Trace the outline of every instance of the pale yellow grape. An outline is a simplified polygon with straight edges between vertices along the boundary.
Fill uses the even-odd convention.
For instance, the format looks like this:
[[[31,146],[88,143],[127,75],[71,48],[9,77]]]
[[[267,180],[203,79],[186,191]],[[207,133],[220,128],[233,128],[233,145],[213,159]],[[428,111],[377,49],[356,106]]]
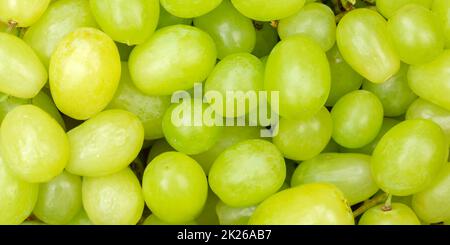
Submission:
[[[358,224],[361,225],[421,225],[419,220],[411,208],[403,204],[399,203],[391,203],[391,210],[386,210],[388,211],[383,210],[384,204],[381,204],[374,207],[365,212],[361,217]]]
[[[33,24],[38,20],[48,7],[50,0],[0,0],[0,21],[7,23],[15,23],[19,27],[27,27]]]
[[[163,7],[170,13],[175,16],[182,18],[191,18],[200,16],[205,14],[209,12],[218,6],[223,0],[161,0],[160,2]]]

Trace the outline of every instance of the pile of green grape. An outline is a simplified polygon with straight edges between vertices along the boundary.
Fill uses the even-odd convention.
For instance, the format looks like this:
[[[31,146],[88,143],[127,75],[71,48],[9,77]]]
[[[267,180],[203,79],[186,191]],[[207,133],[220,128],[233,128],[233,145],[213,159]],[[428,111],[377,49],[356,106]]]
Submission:
[[[450,0],[116,0],[0,0],[0,224],[195,225],[316,225],[410,225],[450,223]],[[171,97],[182,90],[192,94],[194,84],[202,84],[205,91],[215,91],[224,96],[231,91],[279,92],[279,110],[271,112],[280,117],[275,126],[257,122],[257,126],[177,125],[193,115],[173,116],[181,108]],[[245,112],[219,115],[222,120],[243,117],[259,108],[247,107]],[[275,134],[269,138],[262,137],[260,131],[270,126]],[[199,110],[209,111],[207,102]]]

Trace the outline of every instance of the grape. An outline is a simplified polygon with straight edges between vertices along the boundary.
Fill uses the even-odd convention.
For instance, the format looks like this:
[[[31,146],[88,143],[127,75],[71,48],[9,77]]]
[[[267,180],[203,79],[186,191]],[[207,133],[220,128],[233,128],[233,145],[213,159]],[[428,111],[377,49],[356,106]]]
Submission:
[[[281,1],[277,0],[230,0],[233,4],[241,13],[249,18],[256,20],[262,21],[266,21],[277,20],[285,18],[294,14],[300,10],[303,6],[305,4],[305,0],[285,0]]]
[[[393,16],[399,9],[408,4],[414,3],[425,7],[430,8],[433,1],[434,0],[381,0],[377,0],[376,3],[377,10],[387,18],[389,18]]]
[[[0,21],[0,32],[7,32],[8,28],[8,25]]]
[[[382,83],[398,72],[400,65],[400,61],[386,29],[387,25],[383,17],[376,12],[368,9],[357,9],[350,12],[343,17],[339,23],[337,29],[337,44],[342,55],[347,63],[356,71],[368,80],[375,83]]]
[[[217,7],[223,0],[161,0],[160,2],[163,7],[170,13],[175,16],[182,18],[191,18],[200,16],[205,14],[211,11]]]
[[[400,196],[407,196],[421,191],[428,186],[447,161],[449,147],[444,134],[438,125],[430,121],[421,119],[409,120],[399,123],[391,129],[383,136],[374,150],[371,165],[372,173],[377,184],[382,190],[390,194]]]
[[[268,92],[275,91],[279,91],[279,97],[280,115],[288,119],[305,118],[312,116],[318,112],[324,105],[327,99],[330,89],[330,68],[325,54],[318,44],[306,37],[302,36],[292,36],[278,43],[272,51],[267,61],[265,75],[265,88]]]
[[[36,217],[48,224],[65,224],[71,221],[78,213],[82,209],[81,178],[66,172],[63,172],[49,182],[40,185],[38,199],[33,211]]]
[[[168,12],[161,6],[160,7],[160,12],[159,19],[158,23],[157,28],[158,29],[169,26],[174,25],[180,24],[187,25],[191,25],[193,20],[190,18],[181,18],[174,16]]]
[[[0,21],[7,23],[13,23],[19,27],[26,27],[30,26],[36,22],[46,10],[51,0],[0,0]]]
[[[383,211],[383,204],[374,207],[365,212],[362,216],[358,224],[361,225],[420,225],[420,222],[414,212],[407,206],[403,204],[399,203],[392,203],[391,208],[393,210]]]
[[[219,199],[209,187],[208,190],[208,196],[206,202],[202,211],[200,215],[197,217],[196,222],[200,225],[219,225],[219,220],[216,211],[216,204],[218,203]]]
[[[252,52],[254,55],[261,58],[265,56],[269,55],[274,46],[278,43],[279,39],[278,34],[276,29],[271,26],[269,22],[254,22],[254,25],[256,29],[256,39],[255,46]]]
[[[333,131],[332,138],[340,145],[349,148],[359,148],[368,144],[375,139],[381,128],[383,120],[383,108],[381,103],[377,97],[370,92],[362,90],[354,91],[340,98],[331,111],[331,115],[333,122]]]
[[[237,96],[227,94],[231,92],[233,93],[242,92],[243,97],[246,92],[258,92],[263,90],[264,84],[264,66],[258,58],[248,53],[239,53],[227,56],[223,60],[219,62],[209,76],[205,83],[205,92],[214,91],[220,93],[224,99],[223,110],[220,114],[229,118],[242,116],[248,113],[248,112],[257,110],[258,103],[251,103],[251,99],[250,97],[240,98]]]
[[[254,49],[256,40],[256,32],[251,20],[244,16],[235,9],[229,0],[225,0],[215,9],[207,14],[206,14],[194,19],[194,25],[208,33],[213,38],[215,42],[218,54],[218,58],[221,59],[229,55],[237,53],[246,52],[250,53]]]
[[[2,122],[7,113],[18,106],[28,104],[30,101],[26,99],[22,99],[13,97],[2,93],[0,93],[0,123]]]
[[[450,80],[450,50],[447,50],[435,60],[429,63],[415,66],[411,66],[407,74],[409,86],[418,96],[446,109],[450,111],[450,97],[448,96],[450,93],[450,83],[446,82]]]
[[[142,146],[144,138],[144,131],[141,121],[133,114],[123,110],[107,110],[100,113],[68,132],[68,137],[70,142],[71,154],[70,160],[66,167],[67,172],[78,175],[94,177],[107,175],[115,173],[127,167],[137,156]]]
[[[334,14],[330,8],[324,4],[318,3],[312,3],[306,5],[296,14],[280,20],[278,27],[278,32],[281,39],[284,39],[290,36],[298,34],[303,34],[311,38],[319,44],[325,52],[331,49],[335,43],[336,39],[336,24]]]
[[[107,35],[100,31],[92,28],[79,28],[65,37],[59,44],[51,57],[49,68],[51,93],[56,104],[60,111],[74,119],[85,120],[93,116],[103,110],[111,100],[117,88],[120,78],[120,57],[117,48],[112,40]]]
[[[445,36],[445,38],[446,48],[450,48],[450,2],[446,0],[434,0],[432,6],[432,11],[440,18],[442,26],[443,26],[443,32]]]
[[[156,216],[153,214],[152,214],[146,218],[143,223],[143,225],[196,225],[198,224],[194,221],[183,222],[185,223],[183,224],[172,224],[165,222],[161,220]]]
[[[140,184],[137,178],[129,168],[126,168],[113,174],[101,177],[84,177],[82,185],[82,195],[83,205],[89,218],[94,224],[103,225],[135,225],[141,217],[144,207],[144,201]]]
[[[444,37],[442,27],[436,15],[426,8],[422,6],[413,4],[409,4],[398,10],[395,15],[390,18],[388,22],[388,30],[392,38],[394,46],[402,61],[408,64],[416,65],[430,62],[442,53],[444,49]]]
[[[26,220],[19,225],[22,225],[30,226],[35,225],[46,225],[46,224],[42,222],[37,220],[33,220],[29,221],[30,220]]]
[[[352,212],[340,190],[333,186],[328,184],[306,184],[300,186],[291,188],[280,192],[270,197],[257,207],[249,221],[249,225],[353,225],[354,223]]]
[[[10,172],[2,156],[0,154],[0,224],[5,225],[20,224],[30,215],[36,202],[38,195],[39,186],[36,184],[29,183],[22,180],[17,177]]]
[[[134,113],[141,121],[144,127],[145,135],[145,139],[148,140],[156,139],[164,137],[162,130],[162,120],[165,112],[170,106],[170,96],[152,96],[146,95],[136,88],[130,77],[128,68],[128,64],[123,62],[121,72],[122,70],[119,86],[112,100],[108,106],[108,108],[115,109],[122,109]]]
[[[206,177],[201,167],[195,160],[181,153],[175,152],[167,152],[158,156],[150,162],[145,171],[143,179],[143,192],[147,205],[153,213],[159,217],[162,221],[170,223],[184,223],[194,220],[201,212],[207,199],[208,185]]]
[[[69,158],[69,141],[64,131],[61,127],[51,116],[41,109],[33,105],[23,105],[15,108],[7,114],[2,123],[0,131],[1,133],[0,137],[1,141],[0,146],[2,153],[4,159],[13,173],[27,182],[36,183],[46,182],[50,180],[61,173],[65,167]]]
[[[272,143],[258,139],[254,139],[241,142],[230,147],[220,154],[211,167],[209,174],[209,183],[211,188],[224,203],[233,207],[245,207],[255,205],[276,192],[282,185],[285,179],[286,169],[284,160],[280,152]]]
[[[154,142],[149,152],[147,159],[147,164],[153,160],[154,158],[162,153],[170,151],[177,151],[174,149],[169,144],[165,139],[160,139]]]
[[[219,218],[220,224],[221,225],[247,225],[248,222],[250,217],[251,217],[254,212],[256,208],[256,206],[244,207],[231,207],[227,205],[221,201],[220,200],[217,204],[216,209],[217,214]]]
[[[38,57],[30,47],[22,40],[15,36],[4,33],[0,33],[0,60],[3,62],[0,62],[0,92],[2,92],[20,98],[32,98],[38,93],[45,84],[47,80],[47,71],[40,61]]]
[[[159,16],[159,0],[117,0],[113,1],[107,0],[89,0],[92,12],[96,20],[104,32],[108,34],[113,40],[129,45],[140,44],[150,37],[157,27]]]
[[[44,65],[48,68],[50,58],[60,41],[71,32],[81,27],[98,27],[93,16],[92,16],[88,1],[84,0],[61,0],[51,4],[48,9],[39,20],[28,29],[23,37],[24,41],[32,47]]]
[[[331,137],[333,123],[330,114],[324,106],[317,114],[310,118],[293,120],[282,118],[281,119],[278,125],[278,134],[273,138],[273,142],[286,158],[297,160],[305,160],[310,159],[319,154],[327,145]]]
[[[450,163],[447,163],[436,178],[434,179],[432,184],[424,190],[414,195],[412,199],[412,206],[415,212],[418,216],[422,220],[428,223],[436,223],[445,221],[450,219]]]
[[[136,46],[132,52],[129,59],[129,65],[131,77],[137,88],[146,94],[153,95],[169,95],[178,90],[191,89],[195,83],[205,80],[215,65],[217,54],[213,39],[206,33],[195,27],[183,25],[175,25],[160,29],[153,34],[151,38],[141,45]]]
[[[92,221],[90,220],[85,211],[82,207],[81,209],[69,223],[66,224],[69,225],[93,225]]]
[[[292,177],[291,186],[296,186],[308,183],[326,183],[333,184],[341,190],[351,206],[371,197],[379,190],[372,177],[370,167],[370,156],[361,154],[343,153],[324,153],[310,160],[302,162],[295,171]]]
[[[375,84],[368,81],[364,81],[362,88],[375,94],[380,100],[383,106],[384,114],[385,116],[392,117],[403,115],[411,104],[417,97],[411,90],[408,85],[407,74],[409,66],[402,64],[401,68],[397,74],[390,78],[385,82],[381,84]]]

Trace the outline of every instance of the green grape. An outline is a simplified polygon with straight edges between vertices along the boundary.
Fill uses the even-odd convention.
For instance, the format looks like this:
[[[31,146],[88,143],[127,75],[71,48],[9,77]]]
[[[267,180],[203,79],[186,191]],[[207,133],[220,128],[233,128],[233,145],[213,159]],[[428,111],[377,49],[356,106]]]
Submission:
[[[336,44],[331,50],[327,52],[327,55],[330,66],[331,78],[331,87],[329,96],[327,100],[326,105],[332,107],[341,97],[350,92],[357,90],[361,87],[364,78],[351,68],[345,61],[339,51],[339,50]]]
[[[144,43],[135,47],[130,55],[129,62],[130,73],[133,81],[138,89],[146,94],[153,95],[169,95],[176,91],[188,89],[194,87],[194,83],[204,81],[212,70],[216,62],[217,54],[216,48],[213,39],[205,32],[195,27],[183,25],[175,25],[159,29]]]
[[[249,53],[253,51],[256,41],[256,32],[251,20],[244,16],[235,9],[229,0],[225,0],[215,9],[207,14],[206,14],[194,19],[194,25],[208,33],[212,37],[215,42],[219,59],[222,59],[227,56],[232,54],[245,52]]]
[[[114,40],[129,45],[133,45],[142,43],[151,36],[157,27],[159,16],[159,0],[117,0],[113,1],[107,0],[89,0],[90,6],[93,14],[96,20],[104,32]]]
[[[50,59],[58,44],[63,38],[76,29],[82,27],[97,27],[97,23],[91,13],[88,0],[61,0],[51,4],[48,9],[39,20],[28,29],[23,37],[24,41],[32,47],[44,65],[48,68]]]
[[[330,140],[326,146],[323,150],[322,153],[335,153],[340,152],[339,150],[340,146],[332,139],[330,139]]]
[[[412,205],[413,209],[420,219],[428,223],[436,223],[445,221],[450,219],[450,163],[447,163],[436,178],[434,179],[432,184],[428,187],[422,191],[414,195],[412,199]]]
[[[221,201],[217,202],[216,211],[219,219],[220,225],[247,225],[250,217],[251,217],[254,212],[256,208],[256,206],[244,207],[231,207],[227,205]]]
[[[7,113],[18,106],[28,104],[30,101],[26,99],[22,99],[10,96],[6,94],[0,93],[0,125]]]
[[[208,196],[206,202],[202,211],[200,215],[197,217],[196,222],[200,225],[219,225],[219,221],[218,216],[216,212],[216,205],[219,201],[219,199],[209,187],[208,189]]]
[[[33,211],[34,215],[40,220],[48,224],[65,224],[71,221],[78,213],[82,207],[82,203],[81,184],[82,186],[81,178],[66,172],[63,172],[49,182],[40,185],[38,199]]]
[[[302,162],[295,171],[292,177],[291,186],[296,186],[308,183],[324,183],[333,184],[341,190],[351,206],[368,199],[378,191],[378,188],[373,179],[371,174],[370,163],[370,156],[361,154],[343,153],[323,153],[310,160]]]
[[[446,0],[433,0],[432,9],[433,12],[440,18],[442,26],[443,26],[443,32],[445,36],[445,40],[446,45],[445,45],[447,49],[450,48],[450,1]]]
[[[254,22],[254,23],[256,30],[256,39],[255,46],[252,52],[254,55],[261,58],[262,57],[269,55],[274,46],[278,43],[279,39],[278,34],[276,28],[273,28],[269,22]]]
[[[143,143],[144,137],[144,131],[141,121],[133,114],[123,110],[107,110],[98,114],[67,133],[70,143],[71,154],[69,162],[66,167],[67,171],[75,175],[95,177],[107,175],[115,173],[127,167],[138,155]]]
[[[201,117],[201,125],[195,125],[196,117],[196,107],[199,107],[204,113],[208,106],[200,101],[198,106],[194,99],[189,101],[178,104],[174,104],[167,109],[162,122],[162,128],[167,142],[177,151],[192,155],[202,153],[212,148],[219,138],[220,134],[222,128],[214,125],[210,126],[203,122]],[[186,108],[186,104],[190,111],[182,111]]]
[[[3,62],[0,62],[0,92],[6,93],[15,97],[24,98],[31,98],[37,95],[39,91],[43,88],[47,80],[48,74],[38,57],[35,53],[24,41],[17,37],[6,33],[0,33],[0,60]]]
[[[395,15],[390,18],[388,22],[387,28],[392,38],[394,46],[402,61],[408,64],[412,64],[414,65],[427,63],[433,60],[443,52],[445,43],[444,36],[441,24],[436,15],[425,7],[414,4],[409,4],[398,10]]]
[[[407,75],[410,88],[420,97],[442,107],[447,110],[450,110],[450,89],[450,83],[447,82],[450,80],[450,70],[447,68],[450,67],[450,50],[447,50],[435,60],[426,64],[415,66],[411,66]]]
[[[399,9],[406,5],[411,3],[421,5],[425,7],[430,8],[433,1],[434,0],[377,0],[376,3],[377,10],[387,18],[389,18],[393,16]],[[404,34],[403,31],[402,34]]]
[[[128,45],[123,43],[115,42],[116,45],[118,49],[121,60],[122,61],[128,61],[130,55],[135,46],[128,46]],[[123,66],[122,68],[122,73],[123,71]]]
[[[341,191],[335,186],[327,184],[307,184],[291,188],[280,192],[270,197],[258,206],[249,221],[249,225],[353,225],[354,223],[352,212],[345,199]]]
[[[136,225],[142,215],[144,207],[144,201],[140,184],[137,178],[129,168],[126,168],[113,174],[101,177],[84,177],[82,185],[82,195],[83,205],[89,218],[94,224],[101,225]]]
[[[324,105],[330,92],[330,68],[325,54],[318,44],[306,37],[302,36],[292,36],[278,43],[272,51],[267,61],[265,73],[265,88],[268,92],[275,91],[279,91],[279,103],[280,109],[279,114],[288,119],[305,118],[315,115]]]
[[[169,26],[174,25],[182,24],[185,25],[191,25],[192,23],[192,18],[183,18],[177,17],[173,15],[168,12],[161,6],[160,7],[160,14],[158,23],[157,28],[158,29]]]
[[[336,39],[336,25],[334,13],[327,5],[319,3],[311,3],[301,8],[299,12],[289,17],[280,20],[278,26],[278,33],[281,39],[284,39],[290,36],[298,34],[303,34],[311,38],[319,44],[324,51],[328,51],[334,46]]]
[[[412,210],[407,206],[403,204],[399,203],[391,203],[391,210],[386,210],[388,211],[383,210],[384,204],[379,205],[374,207],[370,209],[364,213],[359,221],[358,225],[420,225],[420,221]]]
[[[400,70],[400,60],[395,50],[387,30],[387,23],[381,15],[374,11],[367,9],[357,9],[350,12],[343,17],[339,23],[337,29],[337,43],[340,51],[346,62],[356,71],[368,80],[375,83],[383,83]]]
[[[383,136],[374,150],[371,165],[372,173],[377,184],[382,190],[390,194],[400,196],[407,196],[421,191],[428,186],[447,161],[449,147],[444,134],[438,125],[430,121],[421,119],[403,121],[392,128]]]
[[[231,118],[243,116],[251,111],[257,110],[258,103],[253,103],[251,103],[251,97],[240,98],[234,94],[229,96],[228,93],[231,92],[235,93],[242,92],[242,96],[248,92],[252,93],[253,92],[257,93],[264,89],[264,65],[257,57],[247,53],[236,53],[228,56],[218,63],[209,76],[205,83],[205,91],[206,93],[210,91],[218,92],[224,98],[223,111],[219,113],[225,117]]]
[[[70,222],[67,223],[67,225],[93,225],[92,221],[90,220],[85,211],[84,208],[81,208],[81,209]]]
[[[349,93],[339,99],[331,111],[331,115],[333,122],[333,131],[332,138],[340,145],[349,148],[359,148],[368,144],[375,139],[381,128],[383,121],[383,107],[379,99],[375,95],[370,92],[362,90],[358,90]]]
[[[147,159],[147,163],[151,162],[154,158],[162,153],[170,151],[177,151],[168,143],[164,138],[162,139],[158,139],[152,146],[149,152]]]
[[[406,120],[413,119],[428,119],[434,122],[439,125],[444,132],[447,138],[447,141],[450,142],[450,111],[440,107],[436,105],[420,98],[413,102],[406,113]]]
[[[218,156],[211,168],[209,174],[209,183],[211,188],[224,203],[232,207],[245,207],[255,205],[277,192],[284,182],[286,174],[286,167],[282,155],[276,147],[268,141],[257,139],[243,141],[228,148]]]
[[[0,147],[4,159],[13,173],[17,176],[28,182],[33,183],[47,182],[61,173],[67,164],[69,157],[69,151],[70,147],[68,138],[61,126],[51,116],[41,109],[33,105],[23,105],[15,108],[7,114],[2,123],[0,131]]]
[[[183,224],[176,224],[168,223],[159,219],[156,215],[152,214],[146,218],[142,224],[143,225],[196,225],[198,224],[194,221],[183,222]]]
[[[31,213],[37,200],[38,195],[39,185],[26,182],[13,175],[8,168],[2,156],[0,154],[0,225],[14,225],[22,223]]]
[[[208,185],[205,174],[199,164],[194,160],[183,153],[173,152],[167,152],[158,156],[150,162],[145,171],[143,179],[143,190],[145,201],[152,212],[165,222],[172,223],[183,223],[191,221],[200,215],[207,199]]]
[[[285,18],[294,14],[300,10],[305,4],[305,0],[285,0],[281,1],[277,0],[230,0],[233,4],[241,13],[249,18],[260,21],[266,21],[277,20]]]
[[[51,57],[49,68],[51,93],[56,104],[60,111],[74,119],[85,120],[95,115],[104,109],[113,97],[119,83],[121,70],[120,57],[117,48],[111,38],[99,30],[92,28],[79,28],[65,37],[58,45]]]
[[[200,16],[208,13],[217,7],[223,0],[161,0],[160,2],[162,6],[170,13],[175,16],[182,18],[191,18]]]
[[[126,110],[135,114],[141,121],[144,127],[145,135],[145,139],[148,140],[156,139],[164,137],[162,129],[162,120],[165,112],[170,106],[170,96],[150,96],[143,93],[137,89],[131,79],[129,72],[127,63],[123,62],[121,71],[121,79],[117,90],[114,97],[108,106],[108,108]]]
[[[407,76],[409,66],[402,64],[401,68],[397,74],[390,78],[386,82],[379,84],[375,84],[366,80],[363,84],[362,88],[375,94],[380,100],[383,106],[384,114],[385,116],[392,117],[403,115],[411,104],[417,97],[411,90],[408,85]]]
[[[46,10],[51,0],[0,0],[0,21],[13,24],[19,27],[26,27],[30,26],[36,22],[42,15]]]
[[[286,158],[297,160],[305,160],[310,159],[319,154],[326,146],[331,139],[333,123],[330,114],[324,106],[317,114],[310,118],[293,120],[282,118],[281,119],[278,125],[278,134],[273,138],[273,142]]]

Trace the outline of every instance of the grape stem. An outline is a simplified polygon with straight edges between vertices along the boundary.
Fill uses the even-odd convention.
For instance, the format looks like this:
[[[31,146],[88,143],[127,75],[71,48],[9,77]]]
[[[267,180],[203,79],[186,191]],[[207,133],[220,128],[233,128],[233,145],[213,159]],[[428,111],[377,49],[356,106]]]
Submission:
[[[386,200],[387,197],[388,199],[388,194],[386,193],[381,193],[368,200],[367,200],[358,208],[353,212],[353,215],[355,218],[361,215],[369,209],[381,203]]]
[[[388,195],[387,199],[383,207],[382,208],[383,211],[391,211],[392,209],[391,201],[392,199],[392,195]]]
[[[8,23],[8,27],[7,31],[8,33],[12,33],[18,24],[17,22],[13,20],[9,20]]]

